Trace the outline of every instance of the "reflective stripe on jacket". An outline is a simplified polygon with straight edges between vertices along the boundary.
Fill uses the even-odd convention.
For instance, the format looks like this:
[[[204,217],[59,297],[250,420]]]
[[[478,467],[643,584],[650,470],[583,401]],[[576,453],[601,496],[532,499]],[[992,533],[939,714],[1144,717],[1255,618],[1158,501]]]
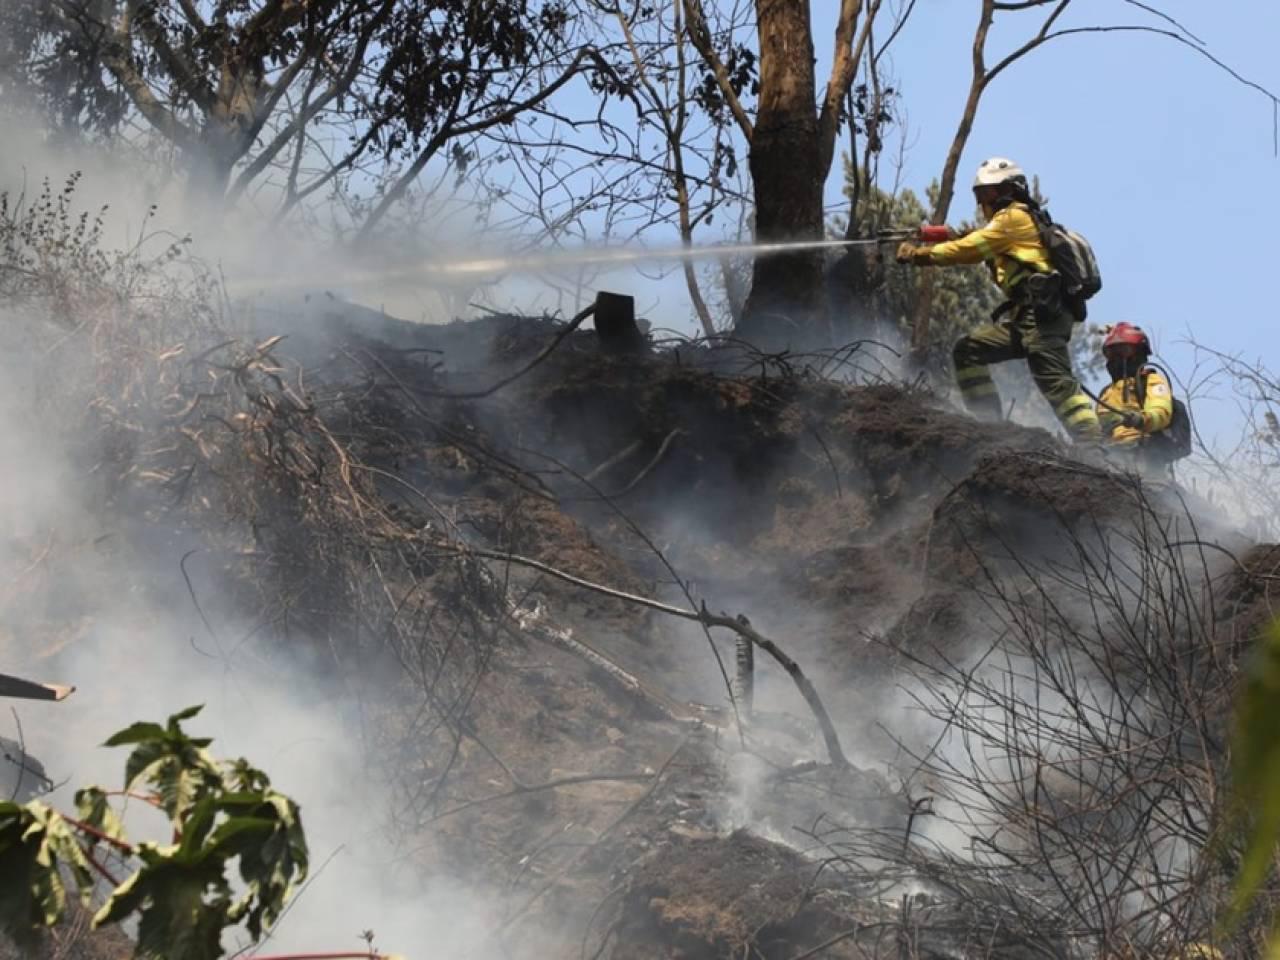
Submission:
[[[1052,268],[1048,253],[1041,241],[1038,227],[1025,205],[1015,202],[997,212],[986,225],[954,240],[933,245],[930,249],[931,260],[936,265],[992,263],[995,281],[1007,295],[1011,295],[1019,282],[1030,272],[1049,272]]]
[[[1113,381],[1102,394],[1096,410],[1105,435],[1115,444],[1135,444],[1147,435],[1166,429],[1172,420],[1173,412],[1173,399],[1170,384],[1159,371],[1144,367],[1139,374],[1145,377],[1144,403],[1139,406],[1136,377]],[[1143,412],[1146,418],[1146,429],[1135,429],[1123,426],[1118,415],[1107,409],[1107,405],[1123,412]]]

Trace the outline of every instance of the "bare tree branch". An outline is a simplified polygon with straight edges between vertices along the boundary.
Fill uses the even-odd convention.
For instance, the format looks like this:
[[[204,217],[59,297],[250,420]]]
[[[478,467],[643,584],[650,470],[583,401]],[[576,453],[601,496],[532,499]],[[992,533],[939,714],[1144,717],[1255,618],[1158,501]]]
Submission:
[[[487,559],[528,567],[572,585],[709,627],[727,629],[765,651],[786,670],[814,715],[824,739],[830,761],[834,766],[847,767],[849,763],[840,744],[838,735],[827,711],[815,689],[799,665],[773,641],[756,630],[743,615],[731,616],[725,613],[711,614],[703,603],[701,610],[690,610],[612,588],[578,577],[539,561],[513,554],[476,547],[452,544],[445,547]]]
[[[827,88],[824,95],[819,117],[823,170],[829,169],[834,155],[834,147],[839,127],[841,106],[852,86],[881,7],[882,0],[872,0],[866,11],[861,30],[854,34],[862,7],[860,0],[844,0],[836,33],[836,52]],[[855,122],[851,114],[847,122]],[[905,16],[900,22],[905,24]]]
[[[455,100],[446,122],[442,123],[437,133],[417,155],[407,170],[383,195],[363,223],[355,237],[356,243],[366,238],[391,208],[405,193],[429,162],[447,141],[506,123],[544,102],[580,73],[588,60],[603,69],[609,69],[593,48],[583,48],[555,80],[524,100],[470,122],[456,124],[459,102]]]
[[[377,13],[366,25],[348,59],[347,65],[333,80],[320,95],[311,100],[288,122],[241,172],[227,195],[232,203],[239,198],[253,181],[273,162],[281,150],[305,128],[308,123],[335,99],[349,91],[363,66],[370,43],[393,9],[395,0],[384,0]],[[273,111],[278,100],[288,89],[294,77],[277,81],[270,103],[258,112],[253,133],[254,138]],[[292,64],[300,69],[304,61],[310,61],[304,50]]]
[[[701,0],[686,0],[686,9],[688,16],[687,28],[689,39],[706,64],[712,71],[722,95],[747,142],[751,142],[754,131],[753,125],[731,83],[727,69],[716,51]]]
[[[154,18],[156,11],[153,5],[142,6],[141,0],[128,0],[124,23],[136,23],[139,29],[176,81],[184,94],[188,96],[205,112],[213,110],[214,92],[192,61],[169,44],[164,31],[156,22]],[[119,36],[119,42],[129,43],[125,36]]]

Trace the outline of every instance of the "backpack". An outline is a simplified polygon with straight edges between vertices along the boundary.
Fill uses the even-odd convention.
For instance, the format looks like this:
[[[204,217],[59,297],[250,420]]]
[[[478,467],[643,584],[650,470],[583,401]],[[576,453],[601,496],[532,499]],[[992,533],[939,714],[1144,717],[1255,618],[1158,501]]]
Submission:
[[[1091,246],[1083,236],[1052,220],[1047,210],[1028,207],[1039,231],[1041,241],[1047,252],[1053,268],[1062,278],[1062,295],[1067,302],[1081,305],[1101,290],[1102,281],[1097,261]]]
[[[1172,418],[1167,428],[1149,435],[1144,442],[1144,447],[1148,452],[1169,463],[1185,458],[1193,452],[1193,433],[1189,410],[1184,402],[1174,396],[1172,400]],[[1145,364],[1135,379],[1139,406],[1145,406],[1146,372],[1153,370],[1160,372],[1172,387],[1172,380],[1167,372],[1153,364]]]

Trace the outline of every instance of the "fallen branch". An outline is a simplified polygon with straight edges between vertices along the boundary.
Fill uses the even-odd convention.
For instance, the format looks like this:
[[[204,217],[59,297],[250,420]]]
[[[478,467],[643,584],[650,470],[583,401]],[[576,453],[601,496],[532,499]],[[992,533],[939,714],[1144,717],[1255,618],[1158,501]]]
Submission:
[[[593,481],[612,468],[628,458],[639,450],[643,443],[644,437],[639,437],[617,453],[611,456],[584,476],[586,481]]]
[[[535,570],[562,581],[596,593],[618,599],[679,618],[698,623],[708,628],[719,627],[729,630],[772,656],[789,674],[814,716],[821,730],[830,762],[841,767],[849,766],[832,721],[816,690],[797,662],[782,651],[774,641],[758,632],[743,615],[734,617],[725,613],[711,614],[704,602],[698,611],[672,605],[589,581],[533,559],[499,551],[450,543],[445,548],[491,560],[509,563]]]
[[[648,533],[625,511],[619,506],[615,499],[600,489],[589,479],[576,472],[572,467],[554,457],[539,451],[526,450],[526,452],[550,462],[582,483],[614,513],[641,542],[645,544],[682,592],[691,607],[696,604],[688,584]],[[743,737],[743,717],[739,705],[734,683],[730,680],[722,657],[708,628],[703,624],[702,630],[725,685],[741,742],[746,746]]]
[[[618,491],[612,494],[601,494],[602,499],[620,498],[635,488],[661,461],[678,435],[685,433],[679,427],[669,432],[660,445],[656,453],[631,481]],[[586,474],[579,477],[584,483],[592,484],[603,474],[624,461],[640,450],[645,440],[641,436],[617,453],[613,455]]]
[[[628,493],[636,487],[662,460],[675,438],[684,432],[678,428],[671,431],[663,441],[655,455],[643,469],[624,487],[611,497],[618,498]]]
[[[532,611],[519,607],[506,593],[503,587],[485,570],[486,585],[498,600],[505,605],[507,615],[524,631],[583,660],[615,681],[628,693],[638,697],[673,721],[685,722],[691,719],[681,706],[663,695],[647,688],[640,680],[589,644],[574,637],[570,629],[545,622],[546,619],[538,608]]]
[[[686,710],[664,695],[645,686],[639,679],[589,644],[574,637],[570,629],[550,622],[539,606],[528,608],[510,597],[505,586],[482,564],[475,564],[475,572],[494,600],[500,604],[506,616],[522,631],[547,644],[558,647],[583,660],[609,677],[628,693],[641,698],[650,706],[675,722],[686,722],[693,719]],[[395,474],[365,465],[366,471],[402,488],[427,504],[443,524],[458,538],[459,532],[443,512],[417,487]],[[445,547],[447,554],[456,556],[459,552],[456,541],[449,541]],[[513,775],[512,782],[520,782]]]

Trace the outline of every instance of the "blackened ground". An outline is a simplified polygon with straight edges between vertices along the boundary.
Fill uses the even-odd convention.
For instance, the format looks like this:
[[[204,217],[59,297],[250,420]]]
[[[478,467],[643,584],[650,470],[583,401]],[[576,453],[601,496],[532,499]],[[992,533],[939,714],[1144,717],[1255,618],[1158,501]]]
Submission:
[[[473,544],[531,559],[622,592],[744,616],[797,660],[836,719],[848,754],[873,770],[834,771],[787,674],[756,651],[757,708],[749,751],[742,751],[725,687],[735,651],[726,637],[708,640],[697,627],[509,563],[489,567],[555,629],[587,644],[636,677],[643,689],[630,691],[577,655],[521,634],[459,640],[485,650],[483,668],[459,695],[465,706],[451,750],[437,751],[439,724],[427,730],[421,690],[406,680],[373,711],[396,796],[406,860],[494,892],[505,916],[480,954],[532,957],[696,958],[896,955],[898,913],[802,853],[803,828],[821,821],[896,829],[908,807],[877,741],[881,709],[905,658],[933,652],[959,657],[979,639],[972,592],[982,578],[1015,581],[1025,563],[1046,564],[1075,545],[1123,527],[1140,507],[1176,515],[1179,498],[1071,453],[1045,431],[976,422],[927,393],[878,382],[835,383],[816,375],[811,362],[691,346],[633,357],[603,353],[590,329],[574,333],[509,385],[488,389],[545,354],[562,330],[552,321],[507,317],[432,328],[334,309],[315,330],[294,330],[290,348],[335,400],[328,425],[362,461],[382,471],[385,507],[412,528],[448,523]],[[1218,627],[1245,646],[1269,616],[1278,553],[1261,548],[1236,562],[1215,553]],[[447,608],[449,584],[424,568],[423,585]]]

